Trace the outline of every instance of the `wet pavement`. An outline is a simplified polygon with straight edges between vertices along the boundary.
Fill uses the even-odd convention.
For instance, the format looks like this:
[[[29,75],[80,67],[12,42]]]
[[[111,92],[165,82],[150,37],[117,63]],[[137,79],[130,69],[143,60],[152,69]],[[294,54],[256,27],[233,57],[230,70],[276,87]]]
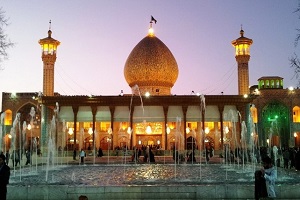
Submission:
[[[46,164],[47,159],[43,158],[36,160],[39,165],[26,166],[11,168],[11,172],[10,185],[36,185],[40,184],[57,185],[111,186],[158,185],[182,185],[225,184],[248,184],[254,181],[254,171],[260,168],[260,165],[251,164],[243,165],[241,164],[223,163],[223,159],[218,157],[212,157],[208,163],[201,159],[197,158],[196,163],[175,163],[171,156],[157,156],[154,163],[144,163],[140,158],[140,162],[131,162],[130,156],[125,157],[121,156],[99,157],[87,156],[84,164],[79,163],[79,160],[72,160],[72,158],[55,158],[55,164],[51,165]],[[278,177],[277,184],[300,184],[300,172],[293,170],[278,168]]]

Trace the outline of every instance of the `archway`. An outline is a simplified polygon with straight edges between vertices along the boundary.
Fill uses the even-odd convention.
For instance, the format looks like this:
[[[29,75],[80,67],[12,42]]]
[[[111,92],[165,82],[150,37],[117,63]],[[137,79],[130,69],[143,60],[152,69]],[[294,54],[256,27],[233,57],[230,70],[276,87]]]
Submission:
[[[191,136],[187,138],[187,150],[190,150],[195,149],[193,150],[197,149],[197,142],[195,138]]]
[[[214,145],[215,147],[215,144],[213,138],[209,137],[211,136],[206,136],[204,140],[205,146],[205,148],[210,148],[208,149],[212,148],[215,149]]]
[[[290,133],[290,128],[289,109],[283,104],[279,102],[272,102],[268,104],[262,109],[262,128],[261,126],[263,144],[270,146],[268,147],[275,146],[273,145],[284,147],[282,146],[287,146],[289,145]]]

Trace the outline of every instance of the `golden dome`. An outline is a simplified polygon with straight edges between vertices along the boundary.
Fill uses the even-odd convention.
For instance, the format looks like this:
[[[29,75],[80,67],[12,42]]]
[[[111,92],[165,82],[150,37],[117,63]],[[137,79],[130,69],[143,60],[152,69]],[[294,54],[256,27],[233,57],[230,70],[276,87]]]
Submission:
[[[138,43],[131,52],[126,61],[124,69],[124,75],[127,82],[132,89],[133,94],[137,94],[140,91],[141,94],[148,92],[152,95],[171,95],[171,89],[176,81],[178,77],[178,66],[176,61],[173,55],[166,45],[159,39],[153,34],[149,34]],[[139,89],[139,91],[136,91],[137,85]]]

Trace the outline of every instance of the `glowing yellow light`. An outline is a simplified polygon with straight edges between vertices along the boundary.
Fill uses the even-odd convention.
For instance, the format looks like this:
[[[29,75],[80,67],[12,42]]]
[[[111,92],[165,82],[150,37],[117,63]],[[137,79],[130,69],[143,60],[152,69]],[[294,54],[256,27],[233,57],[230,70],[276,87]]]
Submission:
[[[69,133],[71,136],[74,132],[73,131],[73,128],[69,128],[68,134]]]
[[[149,124],[146,128],[146,132],[147,134],[151,134],[152,132],[151,126]]]
[[[88,129],[88,133],[91,135],[92,135],[93,131],[91,127]]]
[[[294,137],[297,137],[297,133],[295,131],[294,133]]]
[[[250,55],[250,45],[248,44],[240,44],[236,45],[236,55]]]
[[[166,129],[167,134],[170,134],[171,130],[170,127],[167,127],[167,131]]]
[[[186,133],[189,134],[190,132],[190,128],[188,126],[186,129]]]
[[[207,126],[205,129],[205,133],[208,134],[210,130],[209,129]]]
[[[131,134],[132,130],[131,131],[131,127],[128,127],[127,132],[129,134]]]
[[[148,35],[150,36],[154,36],[154,31],[152,27],[150,27],[148,31]]]
[[[226,125],[225,129],[225,133],[226,135],[229,131],[229,129]]]

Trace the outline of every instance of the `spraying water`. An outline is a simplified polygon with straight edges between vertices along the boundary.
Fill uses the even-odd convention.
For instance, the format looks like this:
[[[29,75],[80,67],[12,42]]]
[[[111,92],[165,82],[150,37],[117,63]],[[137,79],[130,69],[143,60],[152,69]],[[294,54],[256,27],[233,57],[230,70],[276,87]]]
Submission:
[[[202,176],[202,163],[201,159],[202,153],[202,144],[204,144],[204,132],[202,127],[199,131],[200,136],[199,139],[200,137],[199,144],[200,142],[199,147],[200,147],[199,150],[199,160],[200,166],[199,164],[200,168],[199,173],[200,174],[199,176],[201,180]],[[205,116],[206,107],[205,98],[205,97],[202,93],[200,96],[200,116]],[[202,124],[202,122],[199,123]]]
[[[15,118],[13,122],[13,125],[10,131],[11,139],[11,149],[13,149],[13,153],[11,155],[13,156],[12,160],[13,158],[14,168],[14,176],[15,174],[15,170],[17,162],[18,163],[20,163],[20,154],[19,149],[17,152],[17,145],[16,147],[17,137],[17,129],[19,125],[21,113],[17,113]],[[20,174],[20,182],[21,180],[21,172]],[[21,170],[21,165],[19,165],[20,167],[20,172]]]
[[[31,127],[31,139],[30,152],[29,156],[30,158],[30,162],[32,162],[32,158],[31,157],[33,154],[33,149],[36,149],[36,155],[35,154],[36,162],[36,172],[37,170],[37,148],[36,148],[37,144],[35,136],[33,140],[32,134],[32,130],[34,123],[33,125],[33,121],[35,117],[35,112],[36,114],[34,107],[31,107],[30,113],[29,113],[31,117],[30,123]],[[30,165],[30,170],[31,168],[31,163]]]
[[[5,133],[5,131],[3,131],[4,120],[5,116],[5,112],[4,112],[0,114],[0,150],[3,151],[3,147],[2,147],[4,135],[3,133]],[[5,153],[6,151],[6,145],[5,147]]]
[[[62,126],[63,124],[62,128],[62,132],[63,134],[61,142],[61,147],[65,147],[64,146],[66,143],[66,132],[67,128],[65,120],[63,118]],[[61,161],[61,165],[63,164],[63,160],[65,156],[65,148],[63,148],[61,149],[62,153],[61,157],[62,157]]]
[[[56,126],[57,118],[59,110],[59,106],[57,102],[54,110],[54,114],[51,121],[49,130],[48,131],[48,152],[47,159],[46,176],[46,181],[48,181],[48,174],[50,166],[52,169],[54,166],[55,149],[55,140]]]

